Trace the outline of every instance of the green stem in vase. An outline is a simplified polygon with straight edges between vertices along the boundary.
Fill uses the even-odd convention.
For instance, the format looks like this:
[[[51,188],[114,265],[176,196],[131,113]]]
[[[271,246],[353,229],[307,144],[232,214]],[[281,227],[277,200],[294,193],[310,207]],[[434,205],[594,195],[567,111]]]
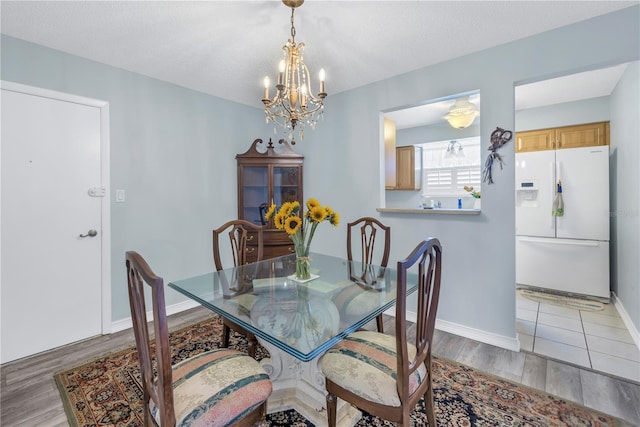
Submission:
[[[307,280],[311,278],[310,269],[309,257],[296,257],[296,278],[302,280]]]
[[[318,225],[317,221],[316,223],[315,221],[311,226],[311,230],[307,240],[306,249],[305,247],[304,255],[308,257],[310,250],[310,246],[313,236]]]

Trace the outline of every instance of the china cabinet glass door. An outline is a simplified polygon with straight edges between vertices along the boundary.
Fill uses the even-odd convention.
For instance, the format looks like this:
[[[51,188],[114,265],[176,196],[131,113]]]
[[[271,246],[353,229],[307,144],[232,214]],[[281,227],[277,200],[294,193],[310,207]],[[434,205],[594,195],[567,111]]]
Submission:
[[[298,175],[300,171],[300,167],[284,167],[274,166],[273,177],[274,181],[273,190],[274,191],[273,198],[275,205],[280,206],[286,202],[291,202],[299,200],[299,180]]]
[[[268,202],[270,199],[268,181],[268,166],[243,166],[242,199],[242,204],[243,210],[241,218],[256,224],[264,225],[265,204],[268,209]]]

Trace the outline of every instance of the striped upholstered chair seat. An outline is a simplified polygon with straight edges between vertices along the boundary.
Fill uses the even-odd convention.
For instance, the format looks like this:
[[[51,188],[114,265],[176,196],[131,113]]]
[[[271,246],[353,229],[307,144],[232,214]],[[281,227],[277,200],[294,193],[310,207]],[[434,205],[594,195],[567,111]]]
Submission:
[[[352,334],[328,351],[321,359],[321,368],[326,378],[343,388],[365,398],[370,401],[384,405],[397,407],[401,405],[397,390],[397,364],[396,341],[395,337],[372,331],[357,331]],[[422,366],[410,376],[409,387],[410,393],[414,392],[427,377],[426,367]],[[409,358],[415,357],[416,349],[412,344],[408,344]]]
[[[395,293],[390,292],[384,293],[375,291],[363,292],[360,288],[353,286],[349,286],[335,295],[332,300],[336,306],[341,308],[341,313],[345,316],[347,321],[354,319],[360,319],[378,308],[384,303],[395,298]]]
[[[260,406],[270,395],[272,386],[268,376],[257,361],[243,353],[234,350],[220,349],[203,353],[172,366],[174,408],[177,427],[185,426],[227,426],[237,421],[249,412]],[[151,399],[150,410],[156,422],[161,425],[158,409]]]

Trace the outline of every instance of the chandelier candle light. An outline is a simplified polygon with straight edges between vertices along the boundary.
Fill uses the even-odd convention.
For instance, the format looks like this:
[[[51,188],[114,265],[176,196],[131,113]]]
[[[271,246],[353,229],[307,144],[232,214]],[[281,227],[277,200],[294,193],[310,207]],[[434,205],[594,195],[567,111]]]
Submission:
[[[294,12],[296,8],[303,4],[305,0],[282,0],[287,7],[291,7],[291,37],[283,47],[283,58],[280,62],[276,86],[276,92],[273,98],[270,98],[269,89],[271,82],[267,75],[264,79],[264,96],[262,100],[265,106],[266,122],[272,121],[287,130],[290,141],[294,146],[293,134],[297,126],[300,138],[304,139],[304,128],[307,123],[313,130],[323,111],[323,101],[327,94],[325,90],[325,72],[322,68],[319,73],[319,92],[314,97],[311,87],[311,80],[309,71],[304,62],[302,52],[305,46],[303,42],[296,45],[295,38],[296,32],[294,24]]]
[[[318,224],[324,221],[329,221],[333,226],[338,226],[339,222],[339,214],[335,212],[328,206],[323,207],[315,198],[309,198],[306,204],[307,210],[304,216],[306,221],[303,223],[300,203],[297,201],[284,203],[276,213],[276,204],[271,205],[265,216],[267,220],[274,218],[274,224],[277,229],[284,229],[294,243],[296,255],[296,279],[304,281],[311,279],[309,254],[311,242]]]

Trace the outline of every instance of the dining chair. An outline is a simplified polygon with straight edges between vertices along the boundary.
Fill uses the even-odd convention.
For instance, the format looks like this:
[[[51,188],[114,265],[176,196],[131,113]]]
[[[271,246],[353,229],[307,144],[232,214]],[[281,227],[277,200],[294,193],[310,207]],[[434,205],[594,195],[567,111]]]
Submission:
[[[390,250],[390,242],[391,228],[385,225],[377,219],[370,217],[362,217],[347,224],[347,258],[349,262],[350,280],[359,279],[365,283],[370,283],[378,277],[383,275],[388,262]],[[352,271],[354,256],[353,257],[354,249],[360,248],[360,256],[359,260],[362,266],[362,272],[356,272]],[[378,233],[384,233],[384,244],[382,251],[379,250],[380,245],[376,246],[376,238]],[[381,314],[376,317],[376,321],[378,332],[384,332],[383,321],[383,315]],[[379,271],[372,271],[373,265]],[[355,275],[360,277],[353,277]]]
[[[216,229],[213,230],[213,257],[216,270],[220,271],[224,269],[221,254],[222,250],[225,246],[222,242],[222,237],[225,232],[229,239],[229,248],[233,262],[233,267],[236,268],[247,264],[248,254],[255,252],[255,260],[258,261],[262,260],[263,254],[263,228],[245,220],[238,219],[229,221]],[[223,318],[223,324],[222,347],[229,347],[230,334],[232,330],[246,337],[248,345],[247,351],[250,356],[255,357],[258,342],[255,335],[233,321]],[[255,246],[247,244],[254,238],[258,239]],[[241,281],[245,279],[241,274],[237,274],[235,279]],[[250,231],[256,234],[248,235]]]
[[[410,426],[410,413],[422,397],[424,404],[429,426],[437,427],[433,397],[431,364],[434,329],[440,289],[442,252],[439,240],[431,237],[417,245],[407,258],[397,262],[397,295],[395,324],[396,330],[395,337],[374,331],[357,330],[330,349],[320,360],[320,366],[325,378],[327,393],[326,402],[329,427],[336,426],[336,406],[338,397],[371,414],[403,426]],[[407,339],[406,313],[407,301],[407,271],[417,264],[417,274],[411,278],[418,281],[418,300],[415,344]]]
[[[266,372],[256,360],[239,351],[228,349],[216,349],[195,355],[172,366],[165,303],[163,278],[156,275],[141,255],[134,251],[129,251],[125,254],[130,306],[142,380],[145,426],[189,426],[193,425],[222,426],[250,426],[265,422],[266,402],[272,391],[272,384]],[[145,305],[145,288],[150,289],[154,338],[150,341],[147,313]]]

